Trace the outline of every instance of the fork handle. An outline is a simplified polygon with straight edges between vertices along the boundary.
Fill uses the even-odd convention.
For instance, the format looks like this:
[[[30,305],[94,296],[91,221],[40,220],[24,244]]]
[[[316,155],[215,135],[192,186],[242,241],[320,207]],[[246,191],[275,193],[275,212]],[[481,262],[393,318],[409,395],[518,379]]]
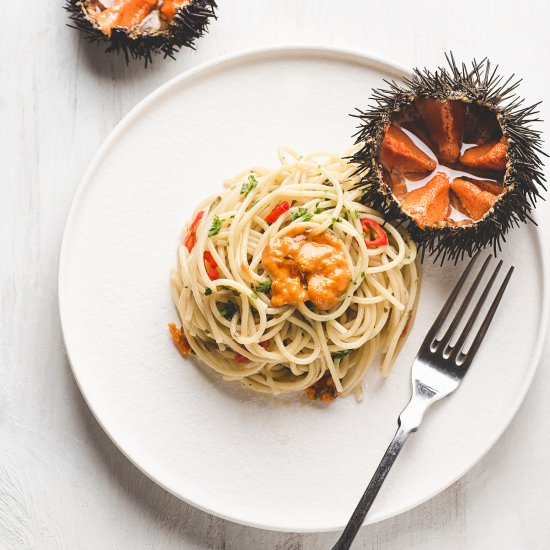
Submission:
[[[353,541],[376,497],[388,473],[395,461],[404,444],[411,432],[410,430],[404,430],[400,425],[392,441],[386,451],[371,480],[344,530],[342,534],[334,546],[332,550],[349,550]]]
[[[352,515],[342,534],[331,550],[348,550],[363,522],[392,466],[410,434],[416,431],[422,421],[424,414],[431,404],[436,401],[439,397],[422,391],[423,385],[414,380],[413,389],[413,396],[399,417],[397,431],[392,441],[386,451],[371,480]]]

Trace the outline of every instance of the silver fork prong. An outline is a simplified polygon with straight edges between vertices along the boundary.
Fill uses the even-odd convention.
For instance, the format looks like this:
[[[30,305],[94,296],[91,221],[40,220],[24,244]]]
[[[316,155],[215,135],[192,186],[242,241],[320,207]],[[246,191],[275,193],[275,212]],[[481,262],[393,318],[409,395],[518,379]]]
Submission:
[[[514,270],[514,265],[508,271],[481,325],[476,336],[467,353],[462,353],[456,358],[456,363],[466,369],[469,367],[476,353],[480,346],[489,327],[497,309]]]
[[[462,348],[474,324],[489,293],[500,270],[503,262],[500,260],[493,272],[488,282],[482,292],[477,303],[474,308],[460,336],[455,344],[451,349],[451,353],[446,354],[447,350],[443,353],[443,357],[448,357],[453,361],[455,360]]]
[[[434,342],[431,349],[435,351],[441,346],[443,346],[443,354],[445,355],[450,347],[451,340],[455,333],[456,329],[463,317],[465,312],[469,305],[473,296],[475,293],[484,275],[488,265],[492,258],[490,254],[484,262],[462,303],[460,307],[447,330],[441,339]]]
[[[434,339],[441,327],[458,296],[468,276],[481,252],[477,252],[473,257],[464,271],[461,276],[433,324],[427,334],[423,342],[422,346],[431,346]]]

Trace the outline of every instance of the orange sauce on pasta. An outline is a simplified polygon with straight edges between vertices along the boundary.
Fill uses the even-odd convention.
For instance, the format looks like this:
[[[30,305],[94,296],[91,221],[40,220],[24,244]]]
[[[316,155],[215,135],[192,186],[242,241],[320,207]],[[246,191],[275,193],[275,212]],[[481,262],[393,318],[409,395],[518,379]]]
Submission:
[[[271,290],[272,294],[271,299],[273,305],[277,307],[287,304],[297,304],[309,301],[322,310],[328,310],[335,306],[347,289],[351,280],[351,272],[342,242],[331,232],[327,231],[311,236],[308,231],[298,227],[282,236],[271,239],[262,254],[262,264],[269,271],[273,278]]]

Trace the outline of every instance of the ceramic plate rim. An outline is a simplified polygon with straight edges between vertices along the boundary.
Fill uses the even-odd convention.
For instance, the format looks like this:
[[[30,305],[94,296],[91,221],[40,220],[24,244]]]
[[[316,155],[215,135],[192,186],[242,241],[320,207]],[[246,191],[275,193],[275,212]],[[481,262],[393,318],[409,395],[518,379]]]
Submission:
[[[252,527],[275,531],[288,531],[288,527],[283,525],[261,524],[249,521],[245,518],[228,515],[211,509],[206,505],[194,500],[193,496],[185,495],[164,484],[150,471],[140,464],[139,457],[130,456],[101,419],[99,413],[88,399],[72,361],[70,345],[66,337],[64,325],[64,276],[66,271],[68,243],[81,202],[86,190],[92,182],[92,175],[98,167],[110,146],[141,113],[171,89],[201,74],[233,64],[244,63],[283,55],[293,57],[306,56],[342,60],[380,69],[392,74],[406,76],[412,72],[389,60],[357,50],[334,47],[294,45],[287,45],[244,50],[210,60],[180,74],[160,86],[136,104],[119,122],[110,132],[93,157],[78,187],[69,210],[62,237],[58,267],[58,304],[63,340],[69,364],[78,387],[88,407],[101,427],[124,456],[144,474],[166,491],[192,506],[226,520]],[[548,327],[550,304],[547,279],[548,265],[548,257],[542,246],[539,229],[537,233],[537,248],[541,260],[542,302],[536,342],[530,358],[530,365],[522,386],[518,389],[515,399],[499,429],[495,430],[494,435],[478,453],[473,461],[444,487],[440,486],[430,493],[401,508],[390,510],[376,518],[376,522],[385,520],[410,510],[427,501],[446,489],[464,475],[484,457],[506,430],[523,402],[539,364]],[[323,529],[304,527],[291,532],[309,533],[337,531],[343,529],[344,525],[330,525]]]

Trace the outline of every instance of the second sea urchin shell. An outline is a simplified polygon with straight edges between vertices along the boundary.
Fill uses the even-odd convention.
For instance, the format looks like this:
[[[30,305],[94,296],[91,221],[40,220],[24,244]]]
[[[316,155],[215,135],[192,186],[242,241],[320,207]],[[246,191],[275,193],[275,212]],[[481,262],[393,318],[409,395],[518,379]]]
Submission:
[[[154,54],[161,54],[165,57],[171,57],[183,47],[194,48],[196,40],[207,30],[210,19],[216,17],[215,10],[217,6],[215,0],[66,0],[65,8],[70,14],[72,26],[84,32],[90,41],[107,44],[106,52],[123,53],[127,62],[132,58],[145,60],[146,65],[151,62]]]
[[[472,63],[471,67],[457,65],[452,56],[447,56],[449,67],[434,71],[415,69],[413,76],[400,84],[391,81],[388,89],[374,90],[374,108],[358,112],[361,123],[357,138],[360,148],[353,156],[353,161],[358,164],[365,201],[384,211],[388,219],[401,221],[423,250],[443,260],[447,258],[455,260],[488,246],[498,249],[510,227],[532,219],[530,214],[544,186],[545,179],[542,170],[540,133],[530,127],[536,120],[536,105],[523,107],[523,101],[513,94],[519,83],[499,76],[487,60]]]

